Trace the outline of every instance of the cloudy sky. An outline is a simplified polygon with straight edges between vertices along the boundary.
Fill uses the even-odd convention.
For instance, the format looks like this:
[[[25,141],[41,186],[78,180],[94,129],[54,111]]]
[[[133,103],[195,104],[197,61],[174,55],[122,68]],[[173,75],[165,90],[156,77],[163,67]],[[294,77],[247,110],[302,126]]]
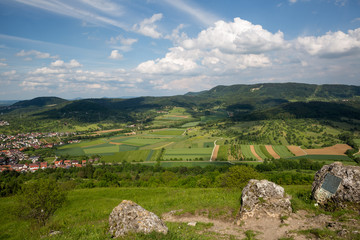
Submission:
[[[219,85],[246,84],[278,82],[296,82],[322,84],[343,84],[360,85],[360,0],[174,0],[0,0],[0,100],[14,100],[28,99],[40,96],[56,96],[68,99],[97,97],[154,96],[182,94],[191,91],[201,91]]]

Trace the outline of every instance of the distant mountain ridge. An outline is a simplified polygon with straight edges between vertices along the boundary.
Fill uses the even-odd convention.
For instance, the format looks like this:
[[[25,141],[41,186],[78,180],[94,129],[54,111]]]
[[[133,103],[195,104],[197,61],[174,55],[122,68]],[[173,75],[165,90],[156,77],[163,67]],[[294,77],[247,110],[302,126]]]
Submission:
[[[17,107],[24,107],[35,106],[40,107],[57,104],[63,103],[68,101],[67,100],[57,97],[38,97],[30,100],[27,100],[19,101],[10,106]]]
[[[338,85],[322,85],[295,83],[265,83],[249,85],[241,84],[229,86],[217,86],[211,89],[198,92],[192,92],[182,95],[159,97],[139,97],[126,99],[122,98],[94,98],[69,101],[58,97],[40,97],[15,103],[6,109],[5,113],[10,113],[14,110],[30,112],[34,111],[32,115],[46,119],[56,119],[69,118],[84,122],[108,120],[119,121],[131,121],[150,114],[143,114],[151,110],[169,107],[184,107],[192,114],[198,116],[202,113],[221,109],[232,113],[235,119],[243,120],[276,118],[286,116],[299,118],[303,117],[326,118],[342,116],[360,119],[360,86]]]

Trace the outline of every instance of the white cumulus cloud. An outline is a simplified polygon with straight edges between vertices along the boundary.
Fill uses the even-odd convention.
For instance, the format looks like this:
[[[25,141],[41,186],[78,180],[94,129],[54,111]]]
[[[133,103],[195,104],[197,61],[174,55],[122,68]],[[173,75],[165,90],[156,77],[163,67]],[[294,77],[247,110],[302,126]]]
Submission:
[[[145,19],[141,22],[139,24],[135,24],[133,27],[133,30],[139,33],[149,37],[157,39],[163,36],[162,35],[162,34],[158,32],[157,27],[158,26],[154,23],[162,19],[163,15],[160,13],[157,14],[154,14],[151,18]]]
[[[20,52],[16,53],[16,56],[25,57],[35,57],[40,59],[55,58],[57,57],[55,56],[51,56],[50,53],[41,52],[36,50],[28,50],[30,51],[21,50]]]
[[[296,40],[297,46],[298,48],[303,49],[311,55],[316,55],[323,58],[334,58],[346,56],[355,54],[359,53],[360,49],[360,28],[354,30],[350,30],[346,33],[341,31],[333,32],[327,32],[325,35],[317,37],[314,36],[300,37]]]
[[[71,60],[67,63],[62,60],[57,60],[51,63],[51,67],[60,68],[75,68],[80,67],[83,65],[81,64],[77,61],[78,60],[73,59]]]
[[[255,25],[248,21],[237,18],[236,17],[233,22],[228,22],[220,21],[216,22],[214,26],[200,32],[197,38],[193,39],[188,39],[183,42],[183,47],[190,49],[194,48],[207,49],[212,49],[217,48],[226,53],[237,53],[252,54],[261,53],[282,48],[286,45],[283,37],[283,33],[280,31],[274,34],[264,29],[259,25]]]
[[[109,58],[112,59],[116,60],[120,60],[124,57],[123,56],[121,53],[120,54],[118,50],[113,50],[110,55]]]

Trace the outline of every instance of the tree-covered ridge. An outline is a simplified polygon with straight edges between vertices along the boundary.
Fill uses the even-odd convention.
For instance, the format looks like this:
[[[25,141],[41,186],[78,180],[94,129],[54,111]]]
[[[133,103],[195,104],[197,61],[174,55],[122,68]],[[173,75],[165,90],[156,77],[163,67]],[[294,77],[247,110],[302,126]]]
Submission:
[[[88,99],[69,101],[54,97],[41,97],[16,103],[10,106],[0,108],[0,112],[4,114],[3,118],[10,116],[20,116],[25,113],[27,118],[32,117],[42,120],[56,120],[65,119],[83,123],[100,122],[104,121],[122,123],[139,121],[144,122],[151,121],[157,116],[156,111],[174,107],[182,107],[195,118],[210,114],[215,111],[222,111],[237,120],[304,118],[337,119],[343,118],[354,119],[359,119],[360,114],[360,87],[344,85],[320,85],[293,83],[268,83],[266,84],[222,86],[215,87],[209,90],[196,93],[188,93],[184,95],[161,97],[140,97],[128,99],[114,98]]]

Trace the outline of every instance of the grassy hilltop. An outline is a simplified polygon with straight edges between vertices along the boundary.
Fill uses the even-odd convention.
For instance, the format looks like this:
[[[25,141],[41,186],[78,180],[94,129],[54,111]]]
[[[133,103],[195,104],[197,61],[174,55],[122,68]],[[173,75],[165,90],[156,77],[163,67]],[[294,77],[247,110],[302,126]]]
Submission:
[[[233,226],[240,207],[241,190],[250,179],[267,179],[283,186],[288,194],[292,195],[293,214],[273,221],[271,226],[280,234],[278,239],[297,239],[293,236],[323,239],[360,239],[360,219],[358,214],[359,206],[355,204],[346,209],[329,206],[325,208],[315,207],[310,195],[314,174],[324,165],[340,160],[344,165],[360,165],[360,86],[284,83],[280,84],[267,84],[219,86],[206,91],[166,97],[141,97],[130,99],[86,99],[70,101],[55,97],[43,97],[18,102],[0,108],[1,120],[7,121],[11,125],[0,126],[0,135],[12,137],[19,133],[38,132],[77,132],[71,136],[63,135],[38,139],[44,143],[66,143],[52,148],[23,148],[23,153],[29,156],[38,156],[50,166],[57,160],[86,160],[86,165],[66,168],[49,168],[33,172],[19,173],[15,171],[0,172],[0,239],[108,239],[108,217],[112,209],[124,199],[131,200],[160,216],[171,211],[178,210],[174,217],[166,223],[170,230],[169,235],[151,234],[147,236],[140,234],[133,234],[123,239],[264,239],[265,226],[270,226],[268,222],[262,222],[262,227]],[[18,201],[21,190],[43,181],[55,182],[59,189],[67,193],[67,200],[42,225],[37,224],[30,218],[19,217]],[[346,230],[346,235],[340,236],[340,229],[325,225],[330,222],[334,222]],[[196,227],[187,226],[188,219],[197,219]],[[295,226],[308,223],[307,229],[301,231]],[[57,235],[49,236],[53,231],[59,231]],[[98,159],[92,165],[89,160]]]

